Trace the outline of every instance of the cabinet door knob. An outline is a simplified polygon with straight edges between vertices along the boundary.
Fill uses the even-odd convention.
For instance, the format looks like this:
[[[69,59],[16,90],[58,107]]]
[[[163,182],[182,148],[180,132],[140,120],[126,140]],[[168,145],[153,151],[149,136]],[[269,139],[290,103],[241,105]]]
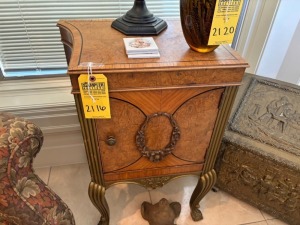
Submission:
[[[109,136],[106,141],[106,143],[110,146],[112,146],[116,144],[116,138],[112,136]]]

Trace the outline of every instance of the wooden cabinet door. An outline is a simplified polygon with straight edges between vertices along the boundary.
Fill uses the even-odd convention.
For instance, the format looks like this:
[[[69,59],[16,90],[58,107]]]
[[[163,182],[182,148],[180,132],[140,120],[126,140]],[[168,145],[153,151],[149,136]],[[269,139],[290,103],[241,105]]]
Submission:
[[[224,88],[213,88],[193,88],[189,89],[157,90],[114,92],[110,94],[110,101],[112,118],[108,120],[96,120],[100,152],[105,180],[133,179],[141,177],[166,175],[167,174],[184,173],[201,171],[204,162],[205,156],[214,127],[217,115],[220,101]],[[161,157],[161,150],[168,154]],[[114,139],[115,143],[110,143],[109,139]],[[140,147],[142,142],[144,147]]]

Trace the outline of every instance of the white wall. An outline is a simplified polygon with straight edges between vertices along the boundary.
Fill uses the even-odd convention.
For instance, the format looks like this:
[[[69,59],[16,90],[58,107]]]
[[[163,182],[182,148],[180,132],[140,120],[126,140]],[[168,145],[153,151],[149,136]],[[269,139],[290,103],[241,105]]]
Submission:
[[[283,61],[276,78],[279,80],[281,80],[300,85],[300,20],[299,22],[295,32]],[[300,15],[300,10],[299,13]]]
[[[9,112],[13,114],[27,119],[33,122],[40,127],[44,135],[44,143],[34,162],[34,167],[40,167],[80,163],[87,162],[79,123],[73,95],[71,93],[71,85],[68,77],[67,77],[53,78],[30,79],[18,80],[12,80],[0,82],[0,111]]]
[[[264,51],[264,48],[274,20],[280,0],[249,0],[247,10],[239,37],[236,46],[237,51],[246,59],[250,66],[245,72],[256,74],[257,69],[259,65],[260,59]]]
[[[297,56],[300,60],[299,54],[299,50],[297,53],[296,48],[299,49],[300,42],[299,35],[299,26],[298,26],[300,18],[300,0],[281,0],[279,4],[278,9],[276,14],[272,25],[269,32],[269,35],[266,40],[264,48],[258,63],[257,70],[253,72],[258,75],[273,78],[277,78],[288,82],[297,83],[299,79],[299,63],[297,63],[297,60],[289,60],[292,58]]]

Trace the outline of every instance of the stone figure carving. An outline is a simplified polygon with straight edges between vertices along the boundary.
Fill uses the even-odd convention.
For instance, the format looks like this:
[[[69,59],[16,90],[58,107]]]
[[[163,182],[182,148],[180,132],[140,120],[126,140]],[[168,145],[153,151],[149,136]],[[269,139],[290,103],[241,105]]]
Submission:
[[[285,132],[289,125],[296,129],[300,129],[300,114],[295,111],[293,105],[289,102],[288,98],[284,96],[278,100],[274,100],[269,103],[266,108],[268,112],[266,112],[260,116],[259,117],[259,112],[261,108],[261,105],[257,104],[255,106],[254,112],[248,116],[250,119],[258,123],[258,124],[274,130],[282,132],[282,133]]]

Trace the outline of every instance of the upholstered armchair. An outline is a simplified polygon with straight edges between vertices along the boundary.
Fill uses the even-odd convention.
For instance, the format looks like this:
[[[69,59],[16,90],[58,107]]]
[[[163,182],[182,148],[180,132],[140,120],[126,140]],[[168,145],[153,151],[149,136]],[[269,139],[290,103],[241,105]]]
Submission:
[[[71,225],[75,224],[72,213],[65,203],[34,173],[32,166],[33,159],[40,150],[43,142],[43,136],[41,130],[31,122],[7,113],[0,113],[0,225]]]

